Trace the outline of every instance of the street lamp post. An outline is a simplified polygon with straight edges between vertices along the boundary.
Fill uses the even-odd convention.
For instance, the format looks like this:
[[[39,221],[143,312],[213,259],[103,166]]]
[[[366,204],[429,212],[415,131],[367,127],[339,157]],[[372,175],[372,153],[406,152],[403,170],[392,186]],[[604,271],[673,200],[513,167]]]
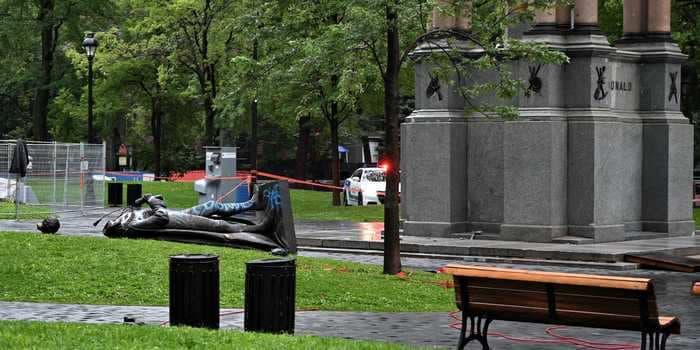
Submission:
[[[95,138],[93,124],[93,103],[94,105],[93,96],[93,62],[98,44],[97,40],[92,32],[87,32],[82,46],[85,48],[88,61],[88,128],[87,143],[96,143]]]

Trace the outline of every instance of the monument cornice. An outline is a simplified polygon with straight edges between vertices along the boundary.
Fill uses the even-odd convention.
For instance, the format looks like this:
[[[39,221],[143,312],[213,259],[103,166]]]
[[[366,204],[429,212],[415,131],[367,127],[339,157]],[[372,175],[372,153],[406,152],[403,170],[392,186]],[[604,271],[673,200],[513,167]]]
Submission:
[[[414,111],[405,119],[404,123],[467,123],[466,112],[462,109],[419,109]]]

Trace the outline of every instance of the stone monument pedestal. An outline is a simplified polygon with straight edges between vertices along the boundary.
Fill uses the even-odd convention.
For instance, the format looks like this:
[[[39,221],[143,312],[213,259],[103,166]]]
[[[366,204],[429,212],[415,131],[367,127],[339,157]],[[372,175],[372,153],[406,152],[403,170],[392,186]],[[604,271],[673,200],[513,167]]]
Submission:
[[[512,69],[531,85],[515,102],[520,109],[520,119],[510,121],[488,116],[464,114],[465,103],[458,90],[465,82],[453,77],[442,83],[432,74],[432,67],[420,59],[440,52],[428,43],[421,43],[416,51],[416,110],[402,126],[402,216],[405,235],[442,236],[479,230],[509,240],[548,242],[572,236],[593,242],[623,241],[628,234],[646,231],[674,235],[689,235],[695,230],[692,211],[693,128],[680,111],[680,65],[685,59],[673,42],[642,36],[613,48],[596,28],[584,25],[581,30],[535,30],[525,34],[525,40],[544,41],[570,56],[570,63],[562,65],[543,65],[521,61],[513,64]],[[466,60],[478,56],[478,50],[465,44],[455,49]]]

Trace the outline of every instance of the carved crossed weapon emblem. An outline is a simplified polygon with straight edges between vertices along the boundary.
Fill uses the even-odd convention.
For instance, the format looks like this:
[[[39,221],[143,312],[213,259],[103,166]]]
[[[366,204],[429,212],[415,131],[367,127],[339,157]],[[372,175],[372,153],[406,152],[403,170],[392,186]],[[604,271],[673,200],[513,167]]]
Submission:
[[[537,93],[541,92],[542,84],[542,80],[538,76],[542,65],[538,64],[537,66],[529,66],[530,77],[528,78],[529,85],[525,93],[526,97],[530,97],[532,92]]]
[[[597,83],[597,87],[594,93],[594,99],[597,100],[602,100],[606,98],[608,94],[609,93],[604,90],[605,82],[605,78],[604,74],[606,69],[605,65],[601,67],[596,67],[597,77],[598,75]]]
[[[443,98],[441,91],[440,92],[441,88],[439,78],[429,73],[430,79],[431,79],[426,90],[426,96],[429,98],[433,96],[433,95],[437,93],[438,97],[438,99],[440,102]]]
[[[669,74],[671,81],[670,91],[668,99],[670,103],[673,97],[674,98],[676,103],[678,103],[678,92],[676,84],[677,77],[678,75],[678,71],[674,72],[670,72]]]

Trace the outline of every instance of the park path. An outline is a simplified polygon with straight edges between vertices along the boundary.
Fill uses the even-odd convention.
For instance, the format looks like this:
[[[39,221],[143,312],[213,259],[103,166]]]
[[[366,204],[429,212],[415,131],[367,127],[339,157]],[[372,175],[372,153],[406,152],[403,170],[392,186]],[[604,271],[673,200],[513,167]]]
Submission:
[[[459,331],[449,326],[456,321],[447,312],[435,313],[381,313],[359,312],[309,311],[297,311],[295,333],[301,335],[310,335],[362,340],[373,340],[414,345],[444,348],[453,348],[456,344]],[[12,320],[54,322],[69,322],[103,324],[122,324],[125,317],[134,318],[136,322],[151,325],[163,325],[168,319],[168,308],[161,306],[120,306],[10,302],[0,302],[0,320]],[[575,349],[575,347],[555,344],[544,346],[502,339],[499,334],[530,339],[551,340],[555,339],[545,334],[546,325],[524,324],[495,321],[490,330],[492,336],[489,343],[496,349]],[[622,343],[638,343],[635,332],[619,332],[570,327],[566,329],[559,330],[559,334],[566,336],[575,336],[599,342]],[[243,311],[239,309],[221,309],[221,329],[242,331],[243,327]],[[692,347],[679,347],[678,339],[671,338],[672,349],[695,349]]]

